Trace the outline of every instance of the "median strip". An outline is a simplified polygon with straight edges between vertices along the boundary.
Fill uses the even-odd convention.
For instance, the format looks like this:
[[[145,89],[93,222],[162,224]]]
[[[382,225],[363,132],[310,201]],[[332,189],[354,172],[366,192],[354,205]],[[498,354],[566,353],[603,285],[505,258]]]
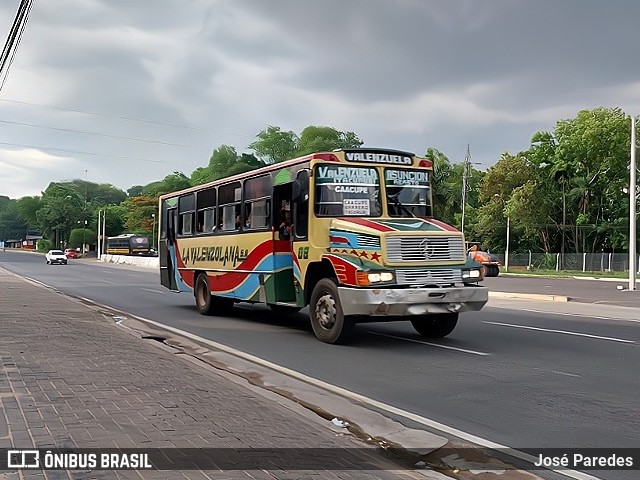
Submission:
[[[540,301],[563,302],[568,302],[571,297],[560,295],[537,294],[529,293],[499,292],[488,291],[489,298],[500,299],[516,299],[525,300]]]

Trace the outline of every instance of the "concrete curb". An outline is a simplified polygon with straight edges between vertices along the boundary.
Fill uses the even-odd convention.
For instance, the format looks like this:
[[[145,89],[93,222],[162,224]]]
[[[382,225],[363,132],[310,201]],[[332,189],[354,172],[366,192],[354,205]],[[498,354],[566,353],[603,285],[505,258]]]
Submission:
[[[562,302],[566,302],[570,301],[570,297],[559,295],[550,295],[542,294],[524,293],[502,292],[497,292],[489,291],[489,298],[500,299],[515,299],[524,300],[539,301]]]

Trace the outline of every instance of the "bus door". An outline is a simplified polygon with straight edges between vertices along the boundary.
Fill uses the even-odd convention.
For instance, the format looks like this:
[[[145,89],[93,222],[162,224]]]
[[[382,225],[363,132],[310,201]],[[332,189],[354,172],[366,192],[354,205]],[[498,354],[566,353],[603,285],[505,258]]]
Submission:
[[[292,183],[274,186],[272,198],[273,199],[272,216],[273,233],[274,273],[272,277],[271,289],[267,283],[267,303],[296,303],[296,292],[294,286],[293,230],[293,215],[291,197]]]
[[[160,234],[159,253],[159,257],[161,280],[161,284],[173,291],[178,291],[176,279],[176,254],[175,229],[177,216],[176,214],[177,208],[167,208],[167,204],[163,204],[161,213],[162,217]]]

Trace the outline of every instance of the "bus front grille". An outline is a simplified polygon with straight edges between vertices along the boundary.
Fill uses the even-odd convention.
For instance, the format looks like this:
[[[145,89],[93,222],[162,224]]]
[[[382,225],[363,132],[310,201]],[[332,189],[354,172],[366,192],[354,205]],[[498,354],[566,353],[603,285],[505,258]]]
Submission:
[[[390,236],[386,238],[387,252],[387,259],[391,262],[399,263],[404,262],[427,262],[431,263],[446,262],[464,262],[466,258],[463,242],[463,237],[460,235],[436,235],[432,236]]]

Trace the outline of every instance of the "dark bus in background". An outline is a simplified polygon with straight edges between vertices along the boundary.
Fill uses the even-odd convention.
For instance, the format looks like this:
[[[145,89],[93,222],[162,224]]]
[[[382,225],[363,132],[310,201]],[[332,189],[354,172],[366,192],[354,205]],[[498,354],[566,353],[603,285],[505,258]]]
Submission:
[[[132,234],[125,234],[113,237],[108,237],[106,251],[107,254],[122,255],[149,255],[151,252],[149,239],[145,236]]]

